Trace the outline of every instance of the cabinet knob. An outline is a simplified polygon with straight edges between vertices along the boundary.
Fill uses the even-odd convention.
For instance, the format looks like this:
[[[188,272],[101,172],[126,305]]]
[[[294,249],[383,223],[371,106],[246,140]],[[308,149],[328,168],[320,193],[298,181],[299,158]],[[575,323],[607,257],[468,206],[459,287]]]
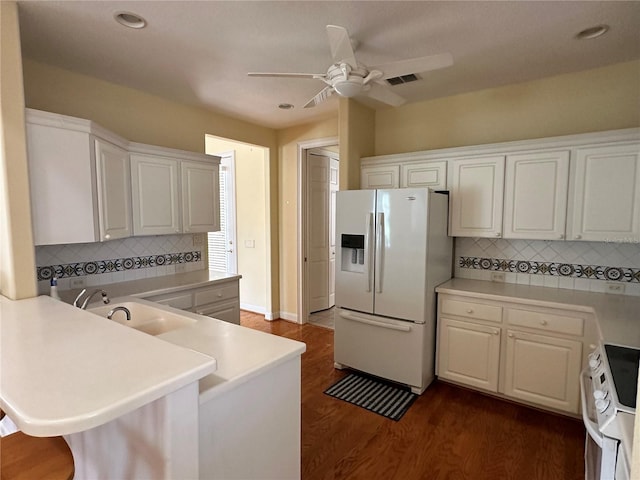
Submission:
[[[582,237],[582,235],[575,235],[575,237],[573,238],[577,239],[581,239]]]
[[[110,234],[106,234],[104,237],[106,240],[107,238],[107,240],[111,238],[111,235]]]
[[[514,336],[514,334],[513,333],[509,333],[508,336],[509,338],[513,338]]]
[[[496,232],[495,235],[496,237],[500,237],[501,236],[501,232]]]
[[[560,239],[564,239],[565,237],[565,235],[564,234],[560,234],[558,238]]]
[[[495,335],[499,335],[499,330],[494,330],[493,333]]]
[[[546,326],[548,322],[546,321],[548,320],[542,320],[540,323],[541,325]]]
[[[468,309],[465,311],[469,314],[472,314],[473,312],[473,310],[472,309]]]

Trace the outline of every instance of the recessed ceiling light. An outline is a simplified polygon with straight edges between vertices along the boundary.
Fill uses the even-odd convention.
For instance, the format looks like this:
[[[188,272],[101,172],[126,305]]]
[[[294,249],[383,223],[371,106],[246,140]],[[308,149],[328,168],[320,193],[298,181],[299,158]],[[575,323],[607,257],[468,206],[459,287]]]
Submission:
[[[145,19],[138,15],[130,12],[117,12],[114,16],[115,20],[122,25],[131,28],[140,29],[145,27],[147,23]]]
[[[605,34],[609,30],[609,26],[604,24],[585,29],[576,34],[575,38],[580,39],[591,39],[599,37]]]
[[[286,110],[293,109],[294,107],[294,105],[287,103],[282,103],[278,105],[279,110],[280,109]]]

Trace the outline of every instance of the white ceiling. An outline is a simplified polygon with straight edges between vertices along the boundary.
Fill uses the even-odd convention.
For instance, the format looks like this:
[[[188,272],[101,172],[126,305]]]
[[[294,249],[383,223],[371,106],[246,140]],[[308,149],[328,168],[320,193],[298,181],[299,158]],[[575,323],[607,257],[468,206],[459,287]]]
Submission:
[[[328,2],[298,1],[19,1],[23,53],[26,57],[179,101],[201,106],[269,127],[282,128],[335,114],[338,102],[336,96],[309,110],[301,107],[325,85],[318,79],[247,78],[248,71],[324,73],[332,61],[324,26],[332,24],[347,27],[356,45],[356,58],[367,66],[450,51],[455,61],[452,67],[423,74],[421,81],[391,88],[412,102],[582,70],[640,58],[640,2],[588,1],[413,1],[332,1]],[[131,11],[144,17],[149,25],[140,31],[123,27],[113,20],[114,12]],[[608,34],[597,39],[577,41],[573,36],[582,29],[604,23],[611,27]],[[286,111],[276,108],[279,103],[292,103],[296,108]],[[373,108],[391,108],[371,100],[362,101]]]

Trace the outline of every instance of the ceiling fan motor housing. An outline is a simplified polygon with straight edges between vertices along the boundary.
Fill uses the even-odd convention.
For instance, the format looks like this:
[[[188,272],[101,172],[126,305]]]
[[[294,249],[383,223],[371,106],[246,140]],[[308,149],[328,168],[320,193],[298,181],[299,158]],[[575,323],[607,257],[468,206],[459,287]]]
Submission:
[[[327,74],[329,84],[334,87],[334,88],[339,95],[346,97],[352,97],[357,95],[362,92],[364,84],[364,80],[368,73],[367,70],[359,66],[355,69],[346,64],[342,63],[343,64],[335,64],[329,67]]]

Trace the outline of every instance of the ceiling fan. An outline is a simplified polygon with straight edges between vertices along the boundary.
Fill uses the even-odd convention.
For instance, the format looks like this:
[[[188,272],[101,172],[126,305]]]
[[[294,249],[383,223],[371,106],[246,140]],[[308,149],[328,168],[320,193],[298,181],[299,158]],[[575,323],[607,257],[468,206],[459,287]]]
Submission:
[[[403,76],[447,67],[453,64],[452,54],[446,53],[397,61],[371,67],[365,66],[356,60],[350,37],[346,28],[333,25],[326,25],[333,63],[324,74],[299,73],[275,73],[249,72],[248,76],[261,77],[275,77],[308,78],[320,80],[327,85],[323,89],[304,105],[304,108],[312,107],[325,100],[335,93],[344,97],[352,97],[362,94],[389,105],[396,106],[402,105],[406,100],[399,95],[387,88],[385,80]]]

